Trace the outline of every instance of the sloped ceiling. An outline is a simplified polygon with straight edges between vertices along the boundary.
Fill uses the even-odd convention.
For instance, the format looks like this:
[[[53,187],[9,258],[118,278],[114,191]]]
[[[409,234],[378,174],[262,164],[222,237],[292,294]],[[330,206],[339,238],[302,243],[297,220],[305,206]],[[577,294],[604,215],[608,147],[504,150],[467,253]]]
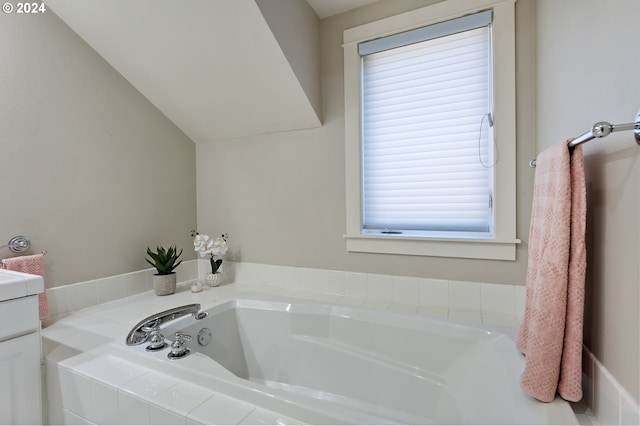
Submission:
[[[353,9],[377,2],[379,0],[305,0],[311,5],[315,12],[321,19],[345,12]]]
[[[196,143],[268,133],[321,126],[321,111],[319,63],[310,65],[308,61],[290,61],[287,57],[255,0],[191,0],[187,2],[172,0],[46,0],[47,5],[70,27]],[[297,52],[319,58],[319,34],[304,37],[288,36],[318,45],[303,49],[297,46]],[[319,21],[307,2],[299,1],[304,6],[290,13],[303,13],[310,24],[296,30],[319,32],[318,22],[309,21],[308,10]],[[282,10],[288,0],[270,0]]]

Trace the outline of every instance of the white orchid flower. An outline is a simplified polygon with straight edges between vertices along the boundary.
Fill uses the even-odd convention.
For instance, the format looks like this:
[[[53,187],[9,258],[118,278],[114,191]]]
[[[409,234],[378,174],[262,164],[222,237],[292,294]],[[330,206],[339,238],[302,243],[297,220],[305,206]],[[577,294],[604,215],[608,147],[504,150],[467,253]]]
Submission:
[[[203,257],[210,252],[210,245],[212,242],[208,235],[197,234],[193,240],[194,246],[194,251],[199,252],[200,256]],[[209,247],[206,246],[209,244]]]
[[[228,247],[224,238],[222,237],[217,237],[214,242],[211,252],[213,255],[221,257],[225,255],[228,250]]]
[[[193,240],[194,248],[195,246],[197,252],[199,249],[199,248],[210,238],[206,235],[199,234],[195,236]]]
[[[208,254],[212,253],[212,248],[211,250],[212,242],[209,242],[205,244],[199,251],[200,256],[203,257]]]
[[[193,231],[192,235],[193,237],[194,251],[198,252],[201,257],[205,257],[207,255],[211,255],[212,271],[215,273],[222,262],[222,257],[227,253],[228,249],[226,242],[227,234],[218,237],[214,240],[205,234],[198,234]]]

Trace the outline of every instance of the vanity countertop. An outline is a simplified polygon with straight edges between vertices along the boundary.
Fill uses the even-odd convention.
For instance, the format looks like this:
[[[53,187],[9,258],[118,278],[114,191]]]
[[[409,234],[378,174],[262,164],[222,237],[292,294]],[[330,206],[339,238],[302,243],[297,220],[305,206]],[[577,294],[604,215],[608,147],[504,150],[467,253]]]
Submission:
[[[44,280],[41,276],[12,271],[3,269],[0,269],[0,302],[8,300],[37,294],[44,291]]]

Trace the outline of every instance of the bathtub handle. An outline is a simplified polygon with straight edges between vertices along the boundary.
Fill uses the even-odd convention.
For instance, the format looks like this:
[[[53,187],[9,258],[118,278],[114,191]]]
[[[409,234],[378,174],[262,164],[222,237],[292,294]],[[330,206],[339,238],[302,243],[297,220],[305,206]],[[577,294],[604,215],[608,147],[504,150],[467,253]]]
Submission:
[[[145,326],[142,327],[142,331],[148,333],[148,340],[150,344],[146,348],[146,350],[152,352],[158,351],[163,349],[168,345],[165,343],[165,339],[161,332],[161,331],[158,319],[149,323]]]
[[[190,341],[192,336],[184,334],[181,332],[175,332],[175,340],[172,344],[170,353],[168,355],[168,359],[179,359],[184,357],[188,355],[190,351],[187,347],[186,341]]]

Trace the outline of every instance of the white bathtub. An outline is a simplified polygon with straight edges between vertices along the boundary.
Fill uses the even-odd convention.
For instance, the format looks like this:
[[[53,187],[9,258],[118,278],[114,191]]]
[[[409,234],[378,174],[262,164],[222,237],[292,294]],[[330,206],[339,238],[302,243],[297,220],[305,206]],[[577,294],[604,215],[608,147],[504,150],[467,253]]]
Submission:
[[[223,390],[237,398],[264,406],[307,423],[400,424],[578,424],[569,404],[559,400],[547,405],[531,399],[520,390],[518,382],[524,363],[523,357],[516,350],[512,339],[499,332],[414,316],[303,301],[282,301],[240,298],[209,308],[209,318],[198,321],[188,316],[167,326],[163,332],[170,341],[174,332],[181,331],[193,337],[188,346],[193,353],[180,360],[165,360],[169,369],[205,382],[213,381]],[[204,347],[198,343],[197,335],[203,327],[212,330],[212,341]]]

